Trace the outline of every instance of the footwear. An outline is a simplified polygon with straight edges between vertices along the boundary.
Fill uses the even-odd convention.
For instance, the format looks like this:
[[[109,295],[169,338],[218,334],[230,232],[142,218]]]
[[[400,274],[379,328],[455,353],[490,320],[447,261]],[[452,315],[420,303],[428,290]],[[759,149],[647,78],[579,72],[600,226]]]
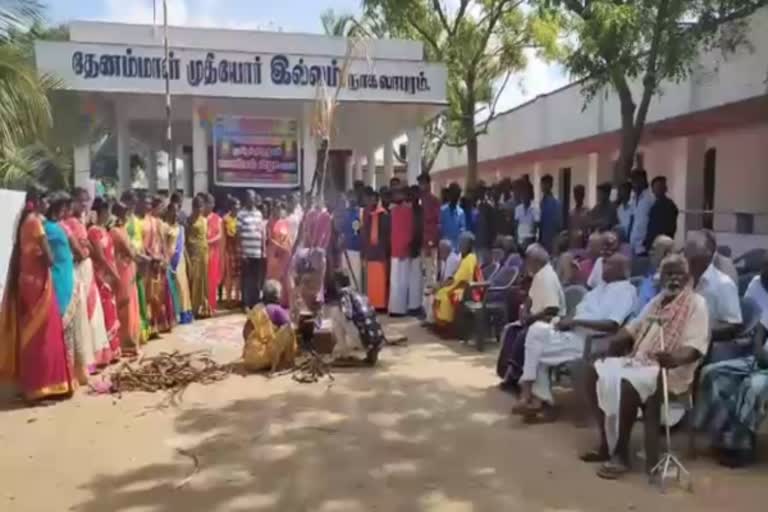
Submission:
[[[610,460],[610,457],[607,452],[601,449],[594,449],[581,454],[579,457],[580,460],[586,463],[593,463],[606,462]]]
[[[597,476],[606,480],[615,480],[619,479],[631,470],[628,466],[615,457],[604,463],[597,471]]]

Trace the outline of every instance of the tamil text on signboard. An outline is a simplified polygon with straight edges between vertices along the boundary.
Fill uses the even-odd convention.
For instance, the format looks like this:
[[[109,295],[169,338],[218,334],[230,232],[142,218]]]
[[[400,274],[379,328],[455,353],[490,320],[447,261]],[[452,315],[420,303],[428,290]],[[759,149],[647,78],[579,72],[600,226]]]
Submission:
[[[274,188],[295,187],[299,185],[297,121],[281,119],[266,119],[239,117],[221,117],[216,119],[213,129],[215,152],[215,181],[218,186],[238,186]]]

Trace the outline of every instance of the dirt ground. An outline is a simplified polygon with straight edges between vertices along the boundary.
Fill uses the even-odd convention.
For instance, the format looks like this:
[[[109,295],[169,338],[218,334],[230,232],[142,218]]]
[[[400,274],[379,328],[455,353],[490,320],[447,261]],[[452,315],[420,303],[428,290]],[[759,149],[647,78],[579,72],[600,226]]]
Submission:
[[[475,512],[524,511],[764,511],[768,463],[742,471],[721,470],[705,456],[693,462],[685,459],[695,478],[695,494],[677,491],[662,495],[638,473],[621,482],[603,482],[594,475],[594,467],[581,463],[576,455],[594,441],[594,429],[577,428],[569,421],[543,426],[525,426],[508,414],[512,398],[496,389],[494,349],[482,355],[455,342],[438,341],[411,321],[392,325],[409,336],[409,346],[386,349],[376,370],[336,370],[334,383],[298,384],[289,377],[235,376],[211,386],[192,385],[178,407],[161,408],[162,394],[131,393],[122,397],[78,395],[75,399],[48,407],[28,409],[8,401],[0,403],[0,510],[7,512],[103,512],[250,511],[275,510],[288,512],[405,511]],[[218,360],[233,360],[240,354],[239,317],[228,317],[178,330],[172,337],[151,343],[149,351],[211,348]],[[684,438],[677,435],[676,444],[684,446]]]

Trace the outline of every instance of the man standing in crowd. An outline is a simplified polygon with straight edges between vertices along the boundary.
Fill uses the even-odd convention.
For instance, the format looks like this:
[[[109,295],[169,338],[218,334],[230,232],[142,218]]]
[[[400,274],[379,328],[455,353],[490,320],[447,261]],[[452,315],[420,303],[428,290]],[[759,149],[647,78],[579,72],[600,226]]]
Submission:
[[[674,239],[677,229],[677,219],[679,211],[676,205],[667,195],[667,181],[665,177],[661,176],[656,176],[651,183],[651,188],[655,197],[655,201],[649,212],[649,216],[647,233],[644,245],[649,251],[653,243],[659,235],[665,235]]]
[[[629,240],[633,218],[633,211],[631,201],[632,184],[629,182],[622,182],[618,188],[618,196],[616,206],[618,220],[618,224],[622,231],[622,240]]]
[[[574,230],[579,230],[586,234],[589,226],[589,209],[584,205],[585,199],[585,187],[582,185],[576,185],[573,190],[574,201],[575,205],[570,213],[569,220],[569,229]]]
[[[378,311],[386,311],[388,299],[388,269],[390,230],[389,212],[379,203],[379,195],[369,186],[366,190],[366,208],[364,212],[362,244],[363,254],[366,264],[366,289],[371,306]]]
[[[635,255],[642,255],[647,253],[645,245],[648,228],[649,215],[655,199],[648,187],[647,172],[642,169],[634,169],[631,175],[631,181],[634,193],[631,203],[633,211],[633,221],[629,241]]]
[[[540,212],[533,204],[533,187],[529,182],[520,181],[519,191],[521,195],[521,201],[516,207],[514,217],[518,243],[523,248],[536,241],[540,218]]]
[[[590,224],[592,229],[598,231],[603,231],[611,229],[618,224],[617,214],[615,205],[611,203],[610,198],[612,187],[610,183],[602,183],[597,188],[597,203],[590,212]]]
[[[459,200],[461,196],[461,187],[456,183],[451,183],[448,188],[447,195],[448,203],[441,207],[440,218],[441,239],[445,239],[450,240],[455,250],[458,249],[458,243],[459,235],[466,230],[467,223],[464,210],[459,207]]]
[[[411,253],[411,246],[413,231],[413,211],[411,206],[405,199],[405,192],[401,186],[393,190],[393,203],[390,208],[391,225],[395,228],[391,230],[390,239],[391,255],[390,266],[389,315],[400,316],[407,314],[409,295],[421,294],[421,290],[412,289],[411,284],[417,284],[412,282],[410,273]]]
[[[431,180],[428,173],[422,173],[417,179],[420,192],[423,225],[422,236],[422,256],[424,287],[434,287],[436,283],[436,252],[440,237],[441,228],[440,224],[441,210],[440,200],[431,192]]]
[[[237,221],[237,235],[241,244],[241,253],[242,257],[241,274],[242,283],[241,288],[244,307],[251,308],[260,301],[261,287],[266,267],[264,246],[265,230],[265,223],[261,212],[257,207],[257,196],[253,190],[247,190],[245,196],[243,207],[238,214]]]
[[[357,202],[357,194],[353,191],[349,191],[347,195],[346,205],[342,214],[340,230],[343,236],[342,251],[345,249],[353,277],[353,283],[362,290],[361,243],[360,237],[361,223],[360,207]],[[342,252],[342,259],[341,264],[342,268],[346,268],[346,262]]]
[[[477,257],[481,265],[487,264],[491,258],[491,250],[496,239],[496,210],[490,202],[489,189],[483,184],[479,184],[476,190],[477,195],[476,214],[476,219],[474,226],[476,241],[475,245]]]
[[[554,240],[561,233],[563,216],[560,201],[554,197],[552,192],[553,186],[553,179],[552,175],[548,174],[541,178],[541,184],[542,198],[540,202],[541,221],[540,232],[540,243],[551,253]]]

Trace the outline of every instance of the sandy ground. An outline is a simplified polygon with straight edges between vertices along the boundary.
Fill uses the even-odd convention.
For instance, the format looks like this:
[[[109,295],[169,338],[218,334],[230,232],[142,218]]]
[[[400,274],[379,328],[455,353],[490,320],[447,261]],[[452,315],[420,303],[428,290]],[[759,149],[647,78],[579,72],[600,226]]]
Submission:
[[[578,462],[577,454],[593,442],[593,429],[579,429],[567,421],[545,426],[526,427],[508,414],[512,398],[496,389],[494,349],[483,355],[456,343],[439,341],[412,323],[395,324],[411,338],[408,347],[387,348],[377,369],[336,371],[334,383],[298,384],[289,377],[235,376],[211,386],[192,385],[179,407],[161,408],[162,394],[132,393],[121,398],[82,395],[51,407],[23,409],[5,401],[0,407],[0,510],[8,512],[90,512],[261,511],[434,511],[459,512],[538,511],[764,511],[767,464],[742,471],[720,470],[706,456],[689,463],[697,485],[693,496],[679,490],[663,496],[638,473],[621,482],[603,482],[594,477],[594,467]],[[236,359],[240,346],[235,336],[215,335],[180,329],[173,337],[151,343],[150,351],[212,347],[217,359]],[[239,318],[211,320],[228,324],[233,334]],[[193,474],[193,457],[199,460],[199,471]],[[677,436],[676,444],[684,446],[684,437]]]

